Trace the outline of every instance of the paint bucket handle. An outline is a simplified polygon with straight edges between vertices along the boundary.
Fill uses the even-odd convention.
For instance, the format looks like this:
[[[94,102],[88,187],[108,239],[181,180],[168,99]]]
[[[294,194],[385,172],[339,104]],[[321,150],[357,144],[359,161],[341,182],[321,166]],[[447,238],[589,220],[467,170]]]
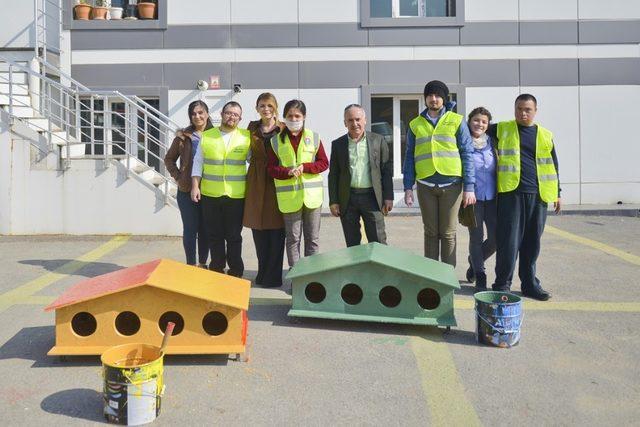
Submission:
[[[495,326],[484,317],[476,310],[476,313],[478,317],[492,329],[497,332],[501,334],[506,334],[515,333],[519,331],[521,329],[508,330],[495,327]],[[524,318],[524,313],[521,314],[520,326],[521,328]]]

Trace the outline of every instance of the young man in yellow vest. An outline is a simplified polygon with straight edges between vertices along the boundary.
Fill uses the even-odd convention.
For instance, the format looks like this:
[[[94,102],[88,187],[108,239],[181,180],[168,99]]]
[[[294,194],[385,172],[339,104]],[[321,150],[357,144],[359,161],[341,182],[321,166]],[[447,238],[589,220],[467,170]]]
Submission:
[[[558,162],[555,152],[552,133],[534,122],[537,111],[537,100],[532,94],[522,94],[517,97],[515,103],[515,120],[491,125],[487,133],[497,142],[498,161],[497,168],[497,235],[496,280],[493,286],[493,290],[504,291],[510,290],[516,259],[519,255],[519,275],[523,295],[543,301],[547,300],[552,296],[542,288],[536,274],[536,263],[540,250],[540,242],[546,220],[548,203],[553,203],[556,213],[560,213],[561,201],[559,194]]]
[[[236,128],[242,117],[242,108],[236,101],[229,101],[223,108],[221,114],[221,125],[205,131],[195,154],[192,171],[192,187],[191,196],[194,202],[202,200],[203,216],[212,258],[209,268],[214,271],[224,273],[224,267],[228,264],[228,274],[240,278],[245,270],[241,254],[242,244],[241,234],[244,205],[246,173],[246,165],[249,154],[250,140],[249,130]]]
[[[405,193],[405,202],[409,207],[414,204],[413,186],[417,180],[418,200],[420,207],[424,229],[424,256],[456,267],[456,232],[458,221],[458,211],[461,203],[465,206],[475,204],[475,169],[473,161],[473,146],[469,130],[463,116],[452,111],[456,104],[448,101],[449,89],[443,82],[435,80],[428,82],[424,89],[425,102],[427,109],[411,121],[407,131],[405,160],[403,167],[403,178]]]

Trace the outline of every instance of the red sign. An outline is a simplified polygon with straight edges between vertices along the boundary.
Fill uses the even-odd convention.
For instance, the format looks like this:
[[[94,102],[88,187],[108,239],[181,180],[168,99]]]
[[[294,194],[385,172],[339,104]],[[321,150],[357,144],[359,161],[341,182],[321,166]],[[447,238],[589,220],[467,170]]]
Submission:
[[[220,76],[218,75],[211,75],[210,78],[209,85],[209,89],[219,89],[220,87]]]

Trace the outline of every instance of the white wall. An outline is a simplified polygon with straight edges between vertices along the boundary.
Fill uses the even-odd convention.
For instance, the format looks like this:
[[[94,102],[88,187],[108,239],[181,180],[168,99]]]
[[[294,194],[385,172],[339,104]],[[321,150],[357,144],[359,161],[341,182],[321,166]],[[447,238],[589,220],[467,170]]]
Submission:
[[[608,0],[604,1],[600,0],[579,0],[579,19],[640,19],[640,0]]]
[[[518,18],[518,0],[465,0],[465,21],[516,21]]]
[[[520,19],[525,21],[528,20],[573,20],[577,19],[578,9],[578,0],[519,0],[520,15]]]
[[[33,5],[33,1],[27,0],[0,0],[0,9],[1,13],[0,24],[0,50],[3,48],[26,48],[35,46],[35,32],[33,24],[34,12]]]
[[[104,169],[101,160],[72,160],[72,168],[62,173],[47,165],[32,162],[32,149],[28,141],[10,139],[0,128],[0,170],[0,234],[105,234],[128,233],[146,235],[181,235],[181,222],[178,209],[166,204],[152,191],[134,178],[126,179],[124,173],[115,166]]]
[[[169,26],[174,25],[182,25],[197,24],[206,25],[229,24],[231,20],[231,0],[191,0],[187,1],[181,0],[168,0],[168,14],[167,18]]]
[[[340,22],[360,22],[359,9],[359,0],[298,0],[299,14],[299,21],[302,23],[327,22],[335,23]]]

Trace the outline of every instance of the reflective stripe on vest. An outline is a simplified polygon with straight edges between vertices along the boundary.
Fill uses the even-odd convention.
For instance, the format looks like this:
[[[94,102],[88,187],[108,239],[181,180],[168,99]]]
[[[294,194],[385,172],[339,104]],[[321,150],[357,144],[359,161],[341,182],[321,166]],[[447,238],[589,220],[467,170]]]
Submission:
[[[292,177],[288,179],[274,179],[279,210],[284,213],[296,212],[301,209],[303,205],[310,209],[321,207],[323,200],[323,183],[321,174],[313,174],[303,173],[299,178]],[[285,134],[284,138],[277,134],[272,137],[271,145],[279,161],[280,166],[292,168],[304,163],[310,163],[315,161],[316,154],[320,144],[319,135],[305,128],[296,153],[293,149],[289,137]]]
[[[409,126],[415,136],[414,160],[417,179],[424,179],[436,173],[449,176],[462,176],[462,165],[457,144],[456,134],[463,119],[461,115],[448,111],[439,120],[435,127],[425,118],[421,115],[415,118],[410,122]]]
[[[498,176],[497,181],[498,193],[514,191],[520,183],[521,164],[520,153],[520,141],[517,121],[499,122],[497,131],[498,141],[498,161],[497,168]],[[548,203],[557,201],[558,196],[558,178],[551,154],[553,147],[553,136],[551,132],[537,124],[536,146],[536,167],[540,199]]]
[[[201,140],[203,155],[203,172],[201,182],[201,191],[203,195],[210,197],[217,197],[226,196],[236,199],[244,198],[245,194],[246,170],[246,161],[250,144],[249,130],[241,129],[235,129],[227,148],[220,132],[219,128],[212,128],[203,132]]]

